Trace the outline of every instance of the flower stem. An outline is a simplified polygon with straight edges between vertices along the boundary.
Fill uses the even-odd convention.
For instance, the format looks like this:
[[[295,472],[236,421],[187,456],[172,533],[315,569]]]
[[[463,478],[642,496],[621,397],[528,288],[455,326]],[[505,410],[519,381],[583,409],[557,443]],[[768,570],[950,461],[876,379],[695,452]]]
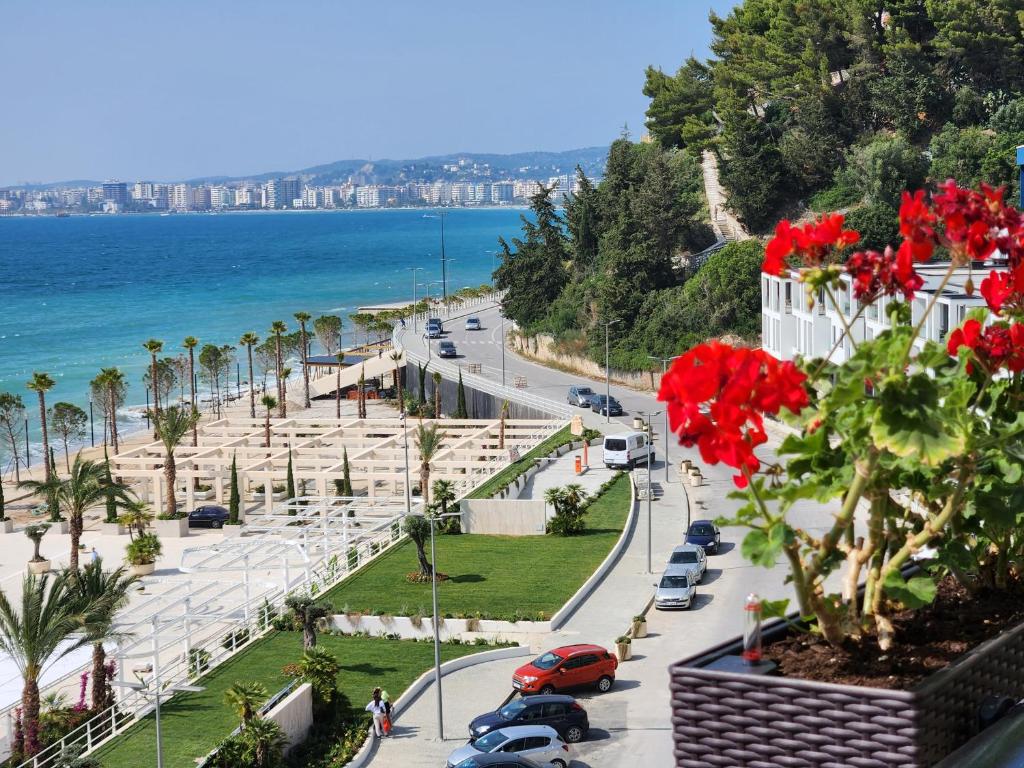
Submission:
[[[942,292],[950,280],[956,268],[956,261],[951,259],[950,264],[939,285],[932,295],[919,321],[914,327],[906,349],[903,356],[904,367],[909,359],[914,343],[918,337],[928,317]]]
[[[858,344],[853,336],[851,326],[848,322],[828,284],[823,285],[825,295],[829,298],[844,329],[844,335],[849,338],[851,342],[851,346],[856,349]]]

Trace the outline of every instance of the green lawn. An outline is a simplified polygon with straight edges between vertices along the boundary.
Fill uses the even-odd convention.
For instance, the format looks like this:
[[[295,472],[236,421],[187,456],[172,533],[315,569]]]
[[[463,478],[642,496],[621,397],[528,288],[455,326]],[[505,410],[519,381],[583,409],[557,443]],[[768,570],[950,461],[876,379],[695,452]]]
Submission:
[[[446,535],[437,537],[438,570],[452,578],[439,584],[440,613],[445,616],[477,616],[485,618],[548,619],[573,595],[607,555],[621,533],[631,504],[629,479],[624,473],[615,480],[607,492],[590,506],[585,534],[577,537],[536,536]],[[411,584],[405,576],[418,569],[415,546],[407,540],[328,592],[323,596],[340,611],[397,615],[430,614],[431,596],[430,584]]]
[[[260,681],[272,696],[288,682],[280,669],[286,664],[298,660],[301,655],[301,633],[275,632],[206,676],[199,684],[206,689],[200,693],[179,693],[160,708],[164,763],[167,768],[194,768],[196,760],[218,745],[238,724],[234,714],[223,702],[224,691],[236,681]],[[373,687],[379,685],[389,692],[393,700],[433,663],[433,644],[371,638],[319,635],[318,645],[336,655],[341,666],[338,682],[343,696],[348,698],[353,714],[361,713]],[[132,768],[155,765],[155,722],[151,716],[136,724],[123,735],[94,754],[104,768]],[[483,647],[442,644],[442,660],[448,660],[488,649]]]
[[[558,431],[521,457],[518,461],[498,472],[470,494],[470,498],[490,498],[533,466],[535,459],[545,456],[560,445],[570,442],[573,438],[567,425]]]

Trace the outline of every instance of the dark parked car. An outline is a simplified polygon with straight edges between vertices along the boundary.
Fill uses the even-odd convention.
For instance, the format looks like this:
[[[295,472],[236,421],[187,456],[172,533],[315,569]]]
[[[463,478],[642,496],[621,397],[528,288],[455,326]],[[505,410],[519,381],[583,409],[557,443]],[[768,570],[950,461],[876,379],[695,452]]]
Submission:
[[[691,523],[685,537],[685,543],[700,545],[708,554],[717,554],[720,548],[721,542],[720,532],[716,525],[710,520],[696,520]]]
[[[438,353],[440,357],[449,358],[453,358],[457,357],[457,351],[454,342],[445,340],[439,342],[438,347]]]
[[[563,739],[570,743],[577,743],[585,738],[589,729],[588,714],[572,696],[552,694],[513,699],[498,710],[477,717],[469,724],[470,740],[478,738],[492,729],[516,725],[547,725],[556,730]]]
[[[458,763],[454,768],[540,768],[539,764],[521,755],[513,753],[484,753],[471,756]]]
[[[188,520],[189,527],[207,527],[218,529],[222,527],[227,521],[229,517],[229,512],[225,507],[214,505],[205,505],[197,508],[189,513]]]
[[[586,386],[570,386],[568,393],[567,400],[570,405],[581,407],[590,407],[590,398],[595,394],[591,388]]]
[[[602,415],[619,416],[623,414],[623,410],[620,403],[613,397],[610,398],[605,395],[592,395],[589,400],[591,410]]]

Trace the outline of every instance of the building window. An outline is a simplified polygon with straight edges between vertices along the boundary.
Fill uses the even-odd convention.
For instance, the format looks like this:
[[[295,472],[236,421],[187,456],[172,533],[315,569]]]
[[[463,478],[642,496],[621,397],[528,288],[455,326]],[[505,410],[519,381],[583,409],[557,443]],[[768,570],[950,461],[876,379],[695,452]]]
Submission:
[[[766,309],[769,305],[770,292],[770,283],[768,278],[762,278],[762,304]]]

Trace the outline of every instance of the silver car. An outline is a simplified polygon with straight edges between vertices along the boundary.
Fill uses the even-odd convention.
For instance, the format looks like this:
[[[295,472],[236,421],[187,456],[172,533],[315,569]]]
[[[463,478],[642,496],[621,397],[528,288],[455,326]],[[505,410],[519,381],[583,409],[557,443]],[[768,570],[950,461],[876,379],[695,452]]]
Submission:
[[[706,555],[702,546],[691,544],[685,544],[674,547],[668,561],[668,566],[677,566],[681,568],[686,568],[692,571],[694,583],[700,583],[706,570]]]
[[[491,731],[451,753],[447,761],[448,768],[453,768],[474,755],[485,753],[514,753],[528,758],[540,764],[551,764],[562,768],[566,768],[572,760],[569,746],[550,725],[506,727]]]
[[[689,609],[692,605],[696,592],[696,588],[691,570],[684,566],[669,566],[664,573],[658,585],[655,595],[655,608],[660,609]]]

